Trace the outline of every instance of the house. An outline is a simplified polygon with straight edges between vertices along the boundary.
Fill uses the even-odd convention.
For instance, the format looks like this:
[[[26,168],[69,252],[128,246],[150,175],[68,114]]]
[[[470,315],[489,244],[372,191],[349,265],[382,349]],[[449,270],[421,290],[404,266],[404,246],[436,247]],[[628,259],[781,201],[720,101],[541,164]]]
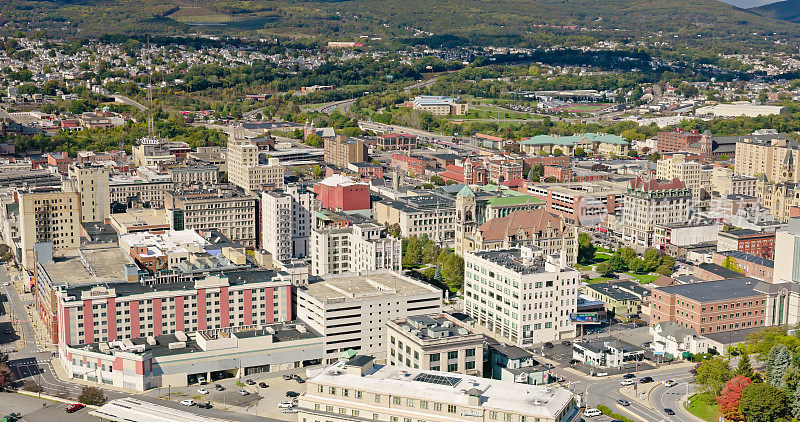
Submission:
[[[591,284],[586,287],[586,296],[604,302],[610,317],[618,316],[625,317],[629,315],[637,314],[642,311],[642,304],[649,300],[650,291],[636,282],[628,280],[623,280],[612,283],[603,283]]]
[[[668,358],[687,358],[691,355],[708,352],[709,342],[707,338],[701,336],[692,328],[684,327],[673,321],[665,321],[658,323],[651,327],[650,331],[653,335],[653,350],[655,355],[664,356]]]
[[[601,367],[614,367],[618,368],[634,366],[638,362],[644,360],[644,349],[622,341],[616,340],[611,340],[607,341],[591,341],[577,342],[573,344],[573,359],[583,362],[592,366]]]
[[[489,357],[491,368],[490,378],[532,385],[546,384],[551,383],[549,369],[541,365],[536,361],[531,353],[517,346],[502,344],[489,344]]]

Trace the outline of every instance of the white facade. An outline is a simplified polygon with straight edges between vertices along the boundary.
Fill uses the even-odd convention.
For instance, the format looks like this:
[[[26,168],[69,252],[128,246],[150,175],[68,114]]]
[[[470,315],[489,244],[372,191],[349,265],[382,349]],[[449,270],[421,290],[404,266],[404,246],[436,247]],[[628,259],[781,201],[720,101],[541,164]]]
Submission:
[[[284,168],[277,158],[269,158],[267,164],[260,163],[258,146],[246,139],[237,139],[232,135],[228,144],[227,162],[229,181],[249,193],[255,192],[267,189],[282,188],[284,183]]]
[[[314,195],[301,186],[289,186],[284,190],[271,191],[262,193],[262,247],[273,255],[274,260],[283,261],[293,258],[304,258],[309,256],[309,241],[311,236]]]
[[[313,230],[311,243],[312,275],[338,274],[345,272],[360,272],[387,269],[400,272],[402,264],[402,240],[383,234],[381,225],[371,222],[364,222],[341,228],[320,228]]]
[[[387,349],[386,323],[391,320],[402,319],[407,317],[441,312],[442,291],[435,287],[388,270],[380,270],[361,274],[347,273],[325,277],[296,288],[297,317],[308,323],[310,327],[324,336],[326,341],[324,362],[334,362],[338,360],[340,353],[352,349],[361,354],[384,357]]]
[[[69,179],[64,182],[63,188],[65,191],[76,192],[80,194],[82,222],[103,222],[110,214],[110,206],[111,202],[109,185],[110,179],[110,173],[109,169],[102,167],[81,167],[72,165],[69,169]]]
[[[536,256],[531,248],[516,249],[465,253],[464,311],[475,319],[477,323],[517,346],[528,346],[538,343],[575,337],[575,327],[570,323],[569,316],[577,310],[577,301],[580,273],[574,269],[558,265],[553,259]]]

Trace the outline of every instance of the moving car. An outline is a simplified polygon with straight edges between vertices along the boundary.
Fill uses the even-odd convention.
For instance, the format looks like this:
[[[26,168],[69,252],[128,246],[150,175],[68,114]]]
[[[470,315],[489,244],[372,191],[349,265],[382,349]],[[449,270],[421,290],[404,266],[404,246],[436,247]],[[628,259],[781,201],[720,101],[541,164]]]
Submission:
[[[289,380],[293,379],[292,375],[284,374],[283,377],[284,380]]]
[[[654,382],[654,379],[652,377],[648,376],[642,378],[638,381],[641,383],[649,383]]]
[[[297,413],[298,411],[299,410],[295,407],[291,407],[282,410],[282,413]]]
[[[264,382],[259,382],[258,385],[261,388],[266,388],[269,386]]]
[[[675,415],[675,413],[672,409],[668,408],[665,408],[664,411],[667,415]]]
[[[198,408],[207,409],[209,409],[213,407],[210,402],[207,402],[203,403],[199,403],[197,404]]]
[[[622,386],[626,386],[635,384],[635,381],[628,379],[620,382],[620,383]]]
[[[618,399],[617,402],[619,404],[622,406],[630,406],[630,402],[624,399]]]
[[[571,342],[567,340],[563,340],[565,341],[562,341],[562,345],[566,346],[570,346],[571,344]]]
[[[245,384],[250,385],[255,385],[256,383],[251,379],[247,379],[245,382]]]
[[[300,394],[296,392],[292,391],[287,391],[286,393],[286,397],[298,397]]]
[[[225,389],[225,387],[224,387],[219,384],[215,384],[215,389],[218,391],[224,391]]]
[[[186,406],[194,406],[195,404],[195,402],[191,399],[185,399],[181,401],[180,404]]]
[[[607,376],[609,374],[606,372],[598,372],[594,374],[594,376],[601,377]]]
[[[665,382],[665,386],[668,388],[670,388],[678,384],[677,383],[677,382],[673,380],[668,380]]]
[[[196,390],[199,394],[203,394],[204,395],[209,394],[209,391],[203,388],[200,388]]]
[[[583,415],[587,417],[591,417],[598,416],[602,415],[602,412],[599,410],[595,408],[590,408],[585,410]]]
[[[546,342],[545,344],[544,342],[544,347],[548,349],[551,349],[555,346],[550,342]]]
[[[631,373],[628,373],[622,376],[623,379],[630,379],[635,378],[635,374]]]
[[[294,406],[294,405],[292,402],[288,401],[283,401],[285,402],[280,402],[278,405],[279,408],[290,408]]]
[[[78,411],[84,408],[85,406],[84,404],[78,403],[74,403],[76,404],[72,404],[65,408],[65,412],[68,413],[73,413]]]

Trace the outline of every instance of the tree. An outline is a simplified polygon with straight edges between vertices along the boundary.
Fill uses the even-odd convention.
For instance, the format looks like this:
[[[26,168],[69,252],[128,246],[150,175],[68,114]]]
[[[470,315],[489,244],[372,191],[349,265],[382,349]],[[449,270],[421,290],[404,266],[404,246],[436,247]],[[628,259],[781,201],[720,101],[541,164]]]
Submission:
[[[744,388],[742,392],[739,407],[740,412],[747,422],[771,422],[780,420],[787,412],[788,399],[784,392],[766,383],[754,383]]]
[[[36,382],[33,380],[25,380],[23,384],[23,389],[27,391],[35,393],[39,393],[44,392],[44,388]]]
[[[319,178],[322,176],[322,172],[323,173],[321,168],[320,165],[314,165],[311,171],[314,178]]]
[[[452,292],[456,292],[460,290],[463,283],[464,275],[464,262],[463,258],[453,253],[451,253],[445,260],[442,266],[442,278]]]
[[[437,175],[433,175],[430,179],[431,183],[432,183],[438,186],[442,186],[446,184],[445,183],[444,179]]]
[[[99,388],[91,386],[83,386],[80,394],[78,397],[78,401],[83,404],[99,406],[104,404],[106,401],[103,391]]]
[[[605,277],[609,277],[613,275],[614,271],[608,262],[601,262],[595,266],[595,270],[602,276]]]
[[[800,384],[800,370],[795,366],[791,365],[787,367],[782,375],[779,388],[783,390],[788,394],[793,395],[798,388]]]
[[[591,237],[586,233],[580,233],[578,241],[578,258],[577,258],[579,262],[588,263],[592,262],[594,259],[596,248],[591,241]]]
[[[726,383],[719,396],[717,399],[720,411],[726,419],[733,420],[742,420],[743,418],[739,410],[740,403],[743,389],[752,384],[752,381],[748,378],[740,375],[739,374]]]
[[[792,416],[795,418],[800,418],[800,389],[797,389],[792,396],[792,400],[790,405],[791,411]]]
[[[577,157],[582,157],[586,156],[586,153],[584,149],[579,147],[574,150],[574,156]]]
[[[765,91],[761,91],[763,92],[759,93],[758,99],[761,104],[763,104],[767,102],[768,100],[768,95]]]
[[[655,272],[661,275],[668,276],[668,277],[672,275],[673,273],[673,266],[664,264],[662,264],[657,268]]]
[[[645,273],[649,272],[647,265],[644,260],[637,258],[633,258],[628,264],[629,270],[636,273]]]
[[[657,250],[650,248],[645,251],[643,255],[643,260],[645,264],[647,271],[654,271],[657,267],[661,265],[661,256]]]
[[[702,362],[697,368],[696,380],[706,391],[718,396],[722,389],[728,381],[732,378],[733,374],[726,361],[718,357],[716,357]]]
[[[657,152],[651,153],[653,154],[648,155],[647,159],[652,162],[656,162],[660,160],[661,159],[661,155]]]
[[[726,257],[722,264],[722,266],[728,269],[741,273],[743,273],[738,264],[732,257],[728,256],[729,257]]]
[[[427,241],[423,243],[422,250],[422,258],[423,262],[431,264],[436,262],[439,257],[439,252],[440,248],[432,241],[426,238]]]
[[[555,148],[554,150],[553,148],[553,155],[554,155],[558,156],[563,155],[563,151],[559,148]]]
[[[628,247],[624,247],[617,250],[617,254],[623,259],[626,264],[630,263],[633,259],[637,257],[636,253],[632,248]]]
[[[765,363],[765,381],[770,385],[777,388],[780,388],[782,384],[782,379],[784,372],[790,363],[791,355],[787,347],[781,344],[773,347],[770,351]]]
[[[745,353],[741,355],[739,362],[735,371],[735,374],[739,376],[743,376],[749,379],[753,380],[755,373],[752,368],[748,354]]]
[[[421,260],[422,249],[420,245],[419,239],[415,236],[413,236],[404,240],[404,249],[402,261],[404,267],[412,267],[418,264]]]
[[[614,273],[615,272],[623,272],[627,270],[627,265],[623,259],[618,254],[614,254],[611,258],[606,261]]]

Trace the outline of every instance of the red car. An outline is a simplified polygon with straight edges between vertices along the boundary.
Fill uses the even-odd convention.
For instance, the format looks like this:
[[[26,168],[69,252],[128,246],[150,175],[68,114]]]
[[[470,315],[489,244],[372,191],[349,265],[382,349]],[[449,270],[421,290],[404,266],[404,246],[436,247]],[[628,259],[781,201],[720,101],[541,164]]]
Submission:
[[[65,412],[69,413],[73,413],[78,411],[84,408],[86,406],[85,405],[80,403],[76,403],[69,406],[65,408]]]

